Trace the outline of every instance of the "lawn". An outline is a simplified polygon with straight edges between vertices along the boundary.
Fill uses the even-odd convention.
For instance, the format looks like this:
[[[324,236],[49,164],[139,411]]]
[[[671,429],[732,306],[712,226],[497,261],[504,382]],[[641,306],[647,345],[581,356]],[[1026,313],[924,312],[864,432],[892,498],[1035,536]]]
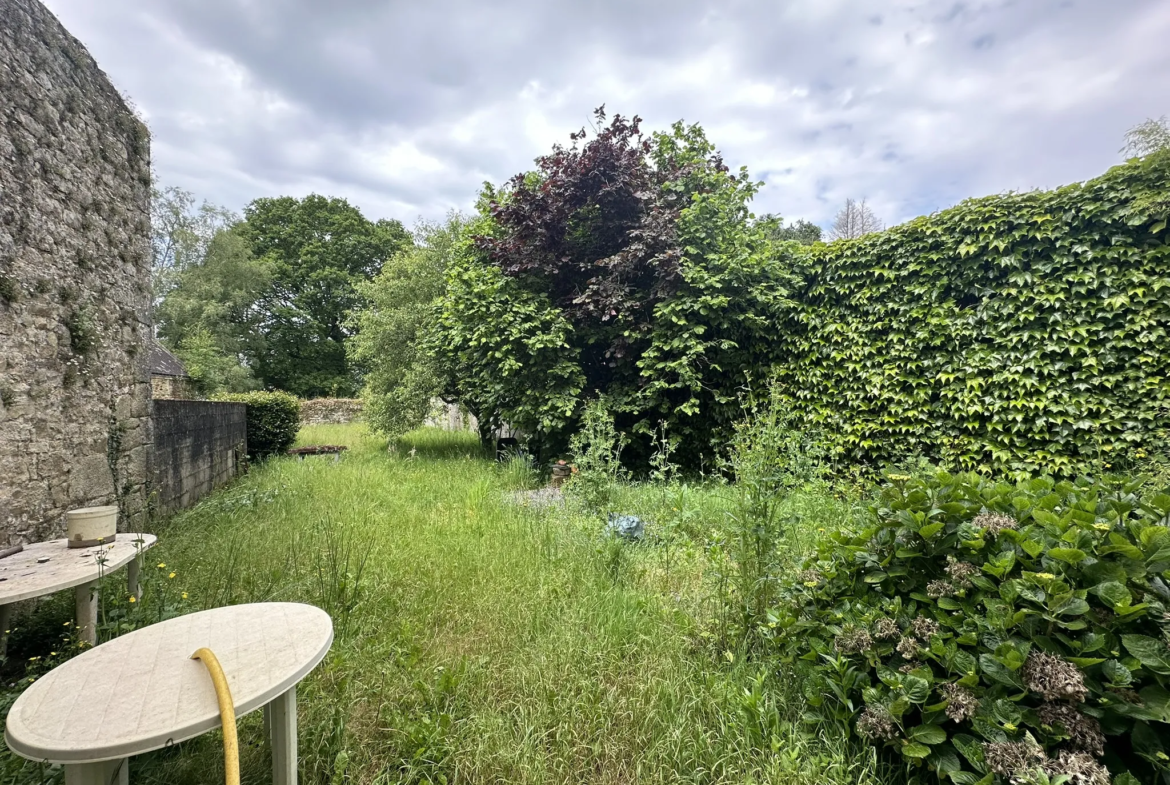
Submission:
[[[797,684],[722,647],[710,600],[712,582],[703,531],[718,526],[722,493],[713,486],[628,486],[619,496],[624,509],[651,519],[651,542],[624,547],[603,536],[603,522],[558,507],[542,509],[515,503],[510,494],[533,484],[529,472],[483,458],[472,435],[426,430],[399,441],[393,450],[359,426],[322,426],[302,431],[301,443],[345,443],[351,448],[341,461],[277,459],[254,468],[247,477],[156,527],[161,543],[150,555],[148,594],[136,607],[110,600],[106,634],[148,621],[156,614],[267,600],[308,602],[331,612],[337,637],[329,657],[301,686],[299,711],[303,783],[625,783],[686,782],[865,783],[877,781],[872,753],[802,731]],[[131,761],[133,782],[178,785],[223,782],[220,738],[213,734]],[[240,722],[244,783],[271,781],[259,712]],[[34,634],[69,612],[65,602],[48,602],[14,635],[14,650],[32,651]],[[4,772],[8,782],[37,782],[56,773],[6,757]]]

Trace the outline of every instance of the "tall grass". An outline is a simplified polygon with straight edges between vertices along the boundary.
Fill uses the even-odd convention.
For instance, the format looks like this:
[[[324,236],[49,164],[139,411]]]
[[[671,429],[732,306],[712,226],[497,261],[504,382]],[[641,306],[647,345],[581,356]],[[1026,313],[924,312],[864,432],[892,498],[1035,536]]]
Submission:
[[[759,665],[723,656],[703,623],[705,539],[715,533],[727,501],[716,487],[622,485],[611,503],[654,519],[651,542],[628,546],[616,573],[598,521],[557,508],[531,509],[510,502],[509,493],[532,483],[523,467],[498,465],[484,457],[473,435],[421,430],[389,447],[357,426],[321,426],[303,431],[300,442],[350,445],[343,458],[276,459],[158,528],[160,542],[153,554],[179,572],[175,581],[190,596],[191,610],[234,603],[282,600],[316,603],[332,613],[338,634],[330,655],[301,685],[299,699],[302,782],[310,783],[794,783],[867,783],[875,780],[873,759],[836,739],[811,737],[800,729],[798,690]],[[184,785],[222,781],[222,753],[215,733],[132,761],[134,782]],[[268,782],[270,777],[262,726],[255,714],[240,723],[244,783]]]

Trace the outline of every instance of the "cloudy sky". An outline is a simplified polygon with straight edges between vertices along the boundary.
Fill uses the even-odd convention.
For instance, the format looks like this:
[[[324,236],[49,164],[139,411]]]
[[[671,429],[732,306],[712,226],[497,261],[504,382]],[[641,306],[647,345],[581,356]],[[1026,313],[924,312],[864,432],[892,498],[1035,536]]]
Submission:
[[[1118,161],[1124,131],[1147,117],[1170,113],[1170,3],[1165,0],[885,0],[794,0],[771,2],[668,0],[490,0],[44,0],[142,112],[152,129],[154,159],[160,180],[237,210],[254,197],[315,192],[347,197],[369,216],[412,221],[470,207],[481,181],[501,182],[589,121],[593,107],[642,116],[652,130],[680,119],[701,124],[732,166],[746,165],[765,184],[755,209],[826,224],[847,197],[866,198],[888,224],[957,203],[967,196],[1058,185],[1092,177]]]

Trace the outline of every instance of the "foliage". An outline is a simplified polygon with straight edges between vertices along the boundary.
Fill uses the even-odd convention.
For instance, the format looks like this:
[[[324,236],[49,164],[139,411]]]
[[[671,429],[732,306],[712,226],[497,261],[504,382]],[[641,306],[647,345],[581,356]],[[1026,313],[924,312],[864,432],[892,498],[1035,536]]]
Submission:
[[[763,400],[750,390],[744,400],[745,418],[735,424],[723,470],[735,480],[728,490],[732,498],[722,539],[711,549],[725,640],[754,646],[753,634],[766,626],[768,614],[777,600],[778,583],[786,567],[791,567],[793,554],[785,552],[784,544],[788,541],[786,529],[792,522],[781,514],[790,493],[823,478],[825,452],[813,435],[797,429],[777,387],[771,387]]]
[[[771,327],[782,360],[774,367],[797,413],[826,432],[836,456],[847,462],[878,465],[918,453],[947,466],[1017,472],[1069,472],[1096,459],[1143,446],[1170,406],[1170,356],[1162,350],[1170,323],[1170,233],[1170,153],[1160,153],[1116,167],[1096,180],[1055,190],[985,197],[855,241],[813,245],[792,270],[804,281],[793,289],[791,305]]]
[[[721,785],[753,782],[792,785],[879,785],[872,750],[857,750],[834,735],[805,735],[796,721],[801,700],[794,680],[774,677],[752,663],[717,661],[696,644],[697,629],[674,593],[700,587],[701,558],[658,547],[627,548],[624,580],[614,583],[596,546],[598,524],[560,508],[539,511],[509,503],[508,472],[481,453],[472,434],[427,430],[405,435],[395,456],[361,426],[306,427],[301,443],[347,443],[351,449],[340,463],[278,459],[253,468],[246,476],[160,525],[159,538],[146,572],[160,563],[182,567],[173,582],[189,593],[190,610],[271,599],[321,604],[344,579],[348,626],[338,626],[329,656],[298,685],[299,777],[305,783],[505,782],[526,785],[699,783]],[[134,782],[140,785],[201,785],[222,781],[223,738],[212,732],[134,759]],[[242,783],[271,783],[271,762],[260,711],[239,719]],[[0,749],[0,780],[15,785],[44,785],[52,771]],[[690,486],[676,515],[717,522],[721,489]],[[622,485],[622,506],[658,522],[657,494],[641,485]],[[52,598],[60,612],[44,626],[49,646],[72,615],[72,591]],[[360,581],[351,583],[345,553],[349,545],[365,559]],[[21,647],[23,658],[62,650]],[[19,694],[6,678],[0,702]],[[329,531],[343,547],[335,559]]]
[[[248,457],[261,459],[285,453],[294,443],[299,429],[300,401],[294,396],[285,392],[255,391],[251,392],[219,395],[216,400],[237,402],[246,404]]]
[[[603,398],[587,404],[583,414],[581,428],[573,436],[570,442],[570,450],[574,458],[576,471],[566,487],[570,497],[580,502],[581,506],[591,515],[604,514],[612,510],[613,491],[616,484],[627,478],[627,474],[621,463],[621,455],[628,442],[626,435],[615,430],[613,417]]]
[[[200,328],[188,334],[176,347],[175,354],[184,364],[196,393],[207,396],[225,392],[232,393],[258,389],[258,383],[248,368],[242,366],[237,358],[225,352],[214,335],[207,328]]]
[[[810,672],[805,689],[812,721],[835,723],[901,755],[911,771],[923,766],[958,784],[1005,782],[1039,767],[1054,775],[1087,772],[1085,782],[1101,782],[1100,757],[1116,775],[1129,769],[1140,782],[1170,781],[1170,762],[1162,743],[1170,717],[1170,626],[1167,605],[1170,601],[1170,494],[1141,491],[1142,481],[1031,479],[1012,484],[969,474],[940,473],[920,479],[892,474],[856,533],[834,532],[788,586],[789,598],[779,611],[782,651],[807,663]]]
[[[1165,116],[1155,119],[1149,119],[1128,130],[1125,136],[1125,144],[1121,152],[1131,157],[1137,157],[1149,155],[1156,152],[1170,150],[1170,124]]]
[[[847,199],[844,207],[838,212],[828,233],[828,240],[841,240],[856,239],[882,230],[884,226],[882,222],[867,204],[865,199],[858,201],[851,199]]]
[[[430,411],[433,399],[441,392],[442,371],[436,365],[436,357],[426,348],[425,334],[432,322],[436,303],[445,290],[446,271],[467,219],[453,212],[443,224],[420,222],[415,231],[415,242],[390,258],[372,281],[359,283],[358,292],[367,305],[353,317],[356,332],[347,345],[351,362],[362,369],[365,383],[362,392],[365,420],[377,431],[395,437],[421,426]]]
[[[766,236],[774,242],[781,242],[794,241],[802,245],[810,245],[822,239],[822,231],[821,227],[806,220],[800,219],[786,226],[783,219],[779,216],[773,215],[763,215],[757,221],[763,229]]]
[[[254,257],[239,232],[234,228],[219,231],[209,242],[201,260],[177,272],[174,285],[155,310],[159,337],[184,364],[203,393],[246,391],[258,386],[248,362],[258,355],[264,339],[260,329],[262,314],[258,304],[267,292],[272,280],[271,264]]]
[[[302,397],[345,396],[358,392],[360,380],[345,356],[345,341],[352,335],[350,313],[364,304],[356,286],[375,277],[385,261],[411,242],[400,222],[388,220],[370,221],[344,199],[313,195],[300,200],[290,197],[256,199],[245,208],[245,219],[238,229],[254,257],[263,261],[271,269],[271,282],[257,304],[259,328],[266,340],[256,346],[249,364],[265,386],[286,390]]]
[[[214,237],[237,222],[239,217],[226,208],[214,205],[205,200],[197,206],[194,194],[178,187],[171,186],[162,188],[154,187],[151,193],[152,289],[157,305],[176,285],[178,276],[185,270],[203,264]]]
[[[584,131],[571,135],[572,145],[537,159],[537,171],[517,176],[502,190],[485,189],[479,212],[450,269],[435,345],[447,373],[446,394],[465,403],[485,423],[505,421],[542,441],[553,455],[563,449],[582,412],[581,401],[606,395],[621,429],[630,435],[632,457],[645,461],[654,429],[664,420],[683,446],[679,453],[693,465],[700,463],[715,433],[728,431],[737,414],[736,391],[744,370],[768,365],[772,340],[768,318],[784,297],[781,261],[760,253],[767,242],[751,222],[747,204],[757,188],[744,171],[732,175],[698,126],[674,125],[670,132],[643,136],[639,119],[616,116],[588,142]]]

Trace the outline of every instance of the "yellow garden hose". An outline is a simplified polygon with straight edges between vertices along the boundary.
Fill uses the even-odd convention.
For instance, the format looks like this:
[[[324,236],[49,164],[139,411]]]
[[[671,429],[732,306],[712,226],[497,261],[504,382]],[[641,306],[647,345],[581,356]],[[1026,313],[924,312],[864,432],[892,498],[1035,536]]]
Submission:
[[[190,658],[202,661],[206,667],[212,680],[216,692],[223,730],[226,785],[239,785],[240,781],[237,731],[234,705],[226,678],[219,661],[211,650],[205,647],[195,652]]]

